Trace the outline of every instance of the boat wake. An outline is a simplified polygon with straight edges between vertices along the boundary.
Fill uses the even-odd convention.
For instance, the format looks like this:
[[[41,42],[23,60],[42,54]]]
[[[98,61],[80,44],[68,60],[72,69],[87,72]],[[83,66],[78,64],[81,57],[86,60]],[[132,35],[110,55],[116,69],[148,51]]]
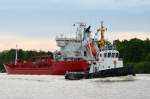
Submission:
[[[130,75],[127,76],[115,77],[99,78],[93,79],[91,80],[94,80],[96,82],[124,82],[135,81],[136,80],[134,76]]]
[[[48,82],[46,83],[50,82],[61,81],[66,82],[66,81],[63,76],[45,75],[13,75],[1,74],[2,76],[1,75],[1,80],[5,80],[20,81],[25,81],[40,82]],[[97,82],[121,82],[134,81],[139,79],[134,76],[130,75],[127,76],[115,77],[100,78],[88,79],[82,80],[84,83],[84,81],[88,81],[92,82],[90,81],[94,82],[92,81]]]

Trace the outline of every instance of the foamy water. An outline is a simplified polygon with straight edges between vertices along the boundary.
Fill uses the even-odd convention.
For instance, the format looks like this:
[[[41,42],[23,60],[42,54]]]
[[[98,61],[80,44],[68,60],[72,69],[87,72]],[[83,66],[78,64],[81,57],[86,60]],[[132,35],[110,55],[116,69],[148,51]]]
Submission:
[[[138,75],[135,77],[112,77],[106,78],[88,79],[73,81],[65,80],[63,76],[58,76],[44,75],[40,76],[36,75],[14,75],[0,74],[0,99],[150,99],[150,75]]]

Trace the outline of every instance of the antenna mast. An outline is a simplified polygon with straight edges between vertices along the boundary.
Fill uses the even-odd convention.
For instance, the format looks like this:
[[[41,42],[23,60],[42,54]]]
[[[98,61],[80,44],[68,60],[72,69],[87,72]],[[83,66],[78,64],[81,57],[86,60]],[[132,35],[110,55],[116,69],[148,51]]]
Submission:
[[[101,25],[99,29],[96,31],[100,32],[101,36],[99,43],[99,45],[101,48],[104,47],[106,42],[104,36],[105,31],[107,31],[107,27],[106,29],[103,25],[103,21],[101,21]]]
[[[82,22],[79,22],[75,24],[79,25],[78,26],[76,32],[76,39],[82,40],[83,33],[84,29],[86,26],[86,24]],[[74,24],[74,26],[75,26],[75,25]]]

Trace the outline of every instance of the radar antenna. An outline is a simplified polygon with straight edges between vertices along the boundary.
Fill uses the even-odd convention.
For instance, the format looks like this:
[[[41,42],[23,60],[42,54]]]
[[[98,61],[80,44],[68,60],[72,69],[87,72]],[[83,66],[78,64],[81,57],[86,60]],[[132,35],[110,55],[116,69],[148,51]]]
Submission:
[[[83,22],[78,22],[72,26],[78,25],[77,26],[76,35],[76,39],[82,40],[83,33],[84,29],[86,26],[87,25]]]

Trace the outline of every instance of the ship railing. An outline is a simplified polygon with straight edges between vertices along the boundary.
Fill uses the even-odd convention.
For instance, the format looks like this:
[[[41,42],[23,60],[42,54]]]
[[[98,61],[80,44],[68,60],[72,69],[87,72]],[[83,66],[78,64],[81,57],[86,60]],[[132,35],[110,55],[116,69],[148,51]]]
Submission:
[[[70,38],[62,37],[56,37],[56,41],[80,41],[78,42],[82,41],[82,40],[74,38]]]

